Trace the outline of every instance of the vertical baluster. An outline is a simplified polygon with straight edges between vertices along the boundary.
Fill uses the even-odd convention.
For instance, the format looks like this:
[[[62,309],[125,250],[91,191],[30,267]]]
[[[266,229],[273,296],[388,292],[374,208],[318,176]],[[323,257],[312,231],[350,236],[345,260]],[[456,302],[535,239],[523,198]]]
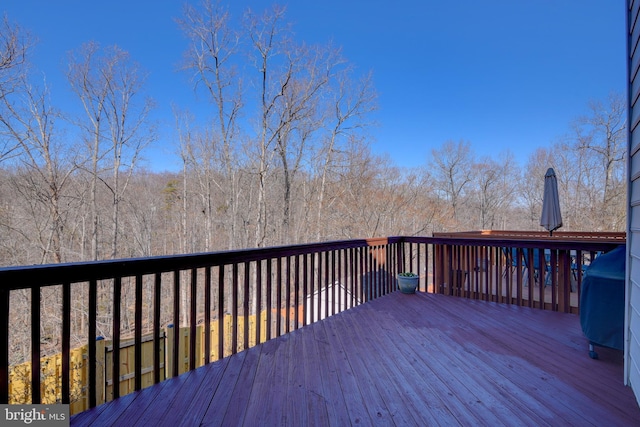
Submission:
[[[276,320],[276,332],[275,336],[277,337],[282,334],[281,324],[282,312],[282,259],[277,257],[276,262],[276,290],[275,288],[276,296],[276,305],[277,309]]]
[[[395,289],[395,276],[393,270],[394,261],[393,250],[396,246],[392,244],[388,244],[384,246],[384,266],[382,269],[382,273],[384,276],[384,294],[387,294],[391,292]]]
[[[509,247],[504,248],[505,254],[505,275],[506,281],[503,288],[501,281],[501,286],[498,293],[499,297],[498,302],[502,303],[505,302],[506,297],[509,293],[509,290],[512,286],[513,278],[514,260],[515,262],[513,248]]]
[[[70,404],[70,351],[71,329],[71,291],[69,282],[65,282],[62,287],[63,294],[62,301],[62,355],[61,366],[62,370],[61,375],[61,382],[62,404]]]
[[[544,309],[545,290],[547,279],[547,274],[551,274],[547,272],[547,266],[545,249],[540,248],[540,251],[538,268],[540,273],[540,285],[538,290],[539,308]]]
[[[137,391],[142,389],[142,276],[138,274],[135,278],[135,288],[134,317],[135,321],[134,340],[134,369],[135,373],[134,382],[134,389]]]
[[[243,293],[243,349],[249,348],[249,342],[250,344],[249,335],[249,319],[250,297],[250,262],[244,262],[244,270]]]
[[[463,272],[462,282],[465,289],[465,293],[468,298],[476,298],[475,289],[476,291],[477,282],[474,278],[474,268],[475,262],[473,259],[474,254],[473,247],[464,245],[461,249],[463,254],[463,262],[462,266]]]
[[[191,272],[190,295],[190,305],[189,346],[189,370],[194,370],[196,367],[196,349],[197,327],[197,269],[192,267]]]
[[[303,254],[302,257],[303,270],[302,273],[302,299],[301,303],[302,307],[302,325],[305,326],[308,324],[308,309],[309,311],[308,302],[309,293],[308,282],[308,254]]]
[[[375,246],[370,249],[370,266],[374,278],[373,282],[374,284],[373,289],[373,293],[372,298],[374,299],[380,297],[380,288],[381,284],[380,275],[380,271],[377,254],[377,246]]]
[[[358,261],[359,267],[360,287],[358,290],[360,297],[360,305],[367,300],[367,295],[365,291],[365,288],[367,285],[366,255],[365,248],[358,248]]]
[[[418,286],[418,291],[424,291],[425,289],[422,284],[423,280],[422,279],[422,273],[421,275],[422,270],[421,265],[422,267],[422,262],[421,256],[422,258],[422,252],[421,250],[422,244],[418,243],[417,245],[416,243],[417,263],[417,269],[416,273],[417,273],[419,277]]]
[[[523,258],[522,254],[523,254],[522,248],[516,248],[515,252],[516,272],[515,270],[516,275],[515,279],[516,283],[516,296],[519,292],[519,288],[520,290],[522,286],[523,273],[522,258]],[[507,303],[512,305],[513,301],[513,288],[510,282],[507,292]]]
[[[567,313],[571,313],[571,307],[570,298],[571,294],[570,273],[570,259],[569,255],[568,250],[564,249],[559,251],[559,264],[558,262],[559,270],[558,274],[559,276],[559,281],[561,288],[561,302],[562,306],[561,308],[563,312]]]
[[[256,305],[255,309],[256,317],[256,344],[260,344],[262,341],[261,337],[262,315],[262,260],[257,260],[255,266],[256,288]]]
[[[218,265],[218,306],[217,310],[218,320],[218,359],[222,359],[224,356],[224,344],[225,316],[224,304],[225,288],[225,265]]]
[[[287,256],[285,259],[285,308],[286,306],[285,315],[285,333],[290,332],[291,320],[290,312],[291,310],[291,257]]]
[[[331,249],[330,254],[330,261],[331,259],[330,266],[330,287],[331,293],[328,297],[328,309],[330,306],[329,316],[335,314],[335,309],[337,297],[336,288],[336,251]]]
[[[502,279],[502,275],[501,252],[500,248],[496,247],[490,247],[491,258],[487,264],[491,271],[490,276],[489,291],[487,301],[493,301],[494,290],[497,294],[497,287],[498,281]]]
[[[300,288],[301,284],[300,279],[300,255],[296,255],[293,261],[293,287],[293,306],[295,310],[293,313],[293,329],[295,330],[300,327],[300,308],[302,305],[300,302]]]
[[[231,354],[236,354],[238,347],[238,302],[239,298],[238,283],[238,264],[233,262],[232,269],[232,296],[231,317],[232,331],[231,344]]]
[[[181,295],[180,288],[180,270],[174,270],[173,273],[174,280],[173,287],[173,324],[174,328],[173,341],[172,372],[172,376],[177,377],[179,374],[180,356],[180,350],[179,346],[180,338],[180,299]]]
[[[454,290],[455,289],[454,282],[454,258],[453,260],[454,254],[454,247],[451,245],[445,245],[444,249],[445,249],[446,253],[445,257],[447,264],[445,267],[445,271],[449,273],[447,275],[448,279],[447,282],[449,287],[448,294],[451,295],[455,295]]]
[[[489,291],[490,283],[490,272],[492,271],[491,264],[492,260],[491,256],[491,252],[492,248],[487,246],[480,247],[480,255],[479,264],[481,280],[480,289],[481,299],[487,301]]]
[[[427,244],[424,245],[425,259],[425,265],[424,269],[425,273],[425,292],[429,292],[429,278],[431,273],[433,280],[434,285],[431,291],[435,293],[435,282],[434,267],[435,263],[434,254],[434,250],[433,245]],[[431,270],[429,267],[431,261]]]
[[[31,360],[31,382],[32,386],[31,391],[33,404],[40,404],[41,400],[40,391],[40,373],[41,369],[40,362],[40,344],[41,340],[40,329],[41,307],[40,303],[41,297],[41,286],[34,286],[31,290],[31,335],[32,339]]]
[[[349,260],[349,271],[347,274],[350,298],[349,299],[349,308],[355,307],[356,288],[357,274],[355,260],[355,248],[348,248]]]
[[[339,313],[345,309],[342,304],[345,299],[346,301],[346,293],[345,295],[346,288],[344,285],[344,281],[342,275],[342,250],[337,250],[337,261],[338,267],[337,278],[333,286],[338,286],[338,303],[336,306]]]
[[[309,313],[310,323],[314,323],[316,320],[315,316],[316,314],[314,300],[320,298],[320,295],[319,291],[316,295],[316,289],[315,285],[318,274],[316,272],[316,267],[315,263],[316,255],[317,254],[313,253],[310,256],[310,288],[309,293],[310,297],[309,306]]]
[[[97,386],[97,351],[96,347],[97,333],[97,281],[93,279],[89,281],[88,310],[88,382],[89,408],[94,408],[97,404]],[[104,387],[101,383],[100,388]]]
[[[414,267],[413,269],[414,264],[413,249],[413,244],[411,243],[407,243],[401,242],[403,243],[398,243],[403,246],[408,245],[409,249],[408,263],[409,263],[408,271],[414,271]]]
[[[265,297],[266,303],[266,340],[270,340],[272,336],[272,310],[273,306],[272,285],[272,269],[273,259],[267,259],[266,266],[266,293]]]
[[[154,297],[153,310],[153,334],[154,340],[153,344],[154,348],[153,360],[154,368],[154,382],[155,384],[159,383],[161,378],[160,373],[160,351],[161,341],[160,337],[161,317],[161,301],[162,303],[161,287],[162,281],[160,272],[155,274],[153,297]]]
[[[0,337],[0,404],[8,404],[9,398],[9,343],[9,334],[7,333]],[[11,292],[8,288],[8,284],[4,283],[0,286],[0,330],[5,331],[9,331],[10,296]]]
[[[300,279],[300,255],[295,255],[294,262],[294,311],[294,330],[299,329],[299,307],[301,306],[300,301],[300,288],[301,284]]]
[[[388,283],[387,276],[386,255],[386,246],[379,245],[376,249],[376,261],[377,265],[376,268],[378,272],[379,283],[378,292],[378,298],[386,293],[386,287]]]
[[[211,267],[207,266],[205,269],[204,294],[204,360],[204,364],[209,364],[211,360],[211,308]]]
[[[329,258],[329,251],[324,252],[324,292],[325,290],[324,318],[329,317],[329,301],[330,289],[329,284],[330,278],[329,265],[330,267]]]
[[[576,287],[578,306],[579,304],[581,295],[581,291],[583,275],[583,267],[584,255],[582,250],[577,250],[576,253],[575,276],[576,282]]]
[[[558,281],[557,280],[557,262],[558,264],[557,250],[552,250],[550,258],[551,264],[551,285],[552,289],[551,291],[552,299],[551,303],[553,311],[558,311],[557,298]]]
[[[454,246],[455,254],[455,273],[454,277],[455,289],[455,296],[463,296],[463,287],[462,264],[462,259],[463,257],[462,252],[462,248],[459,244]]]
[[[477,246],[463,246],[463,252],[465,255],[465,261],[463,265],[464,273],[463,284],[464,282],[467,292],[468,298],[477,299],[477,285],[478,277],[476,268],[476,264]]]
[[[527,265],[529,266],[528,271],[529,280],[528,281],[527,298],[528,300],[526,305],[529,307],[533,307],[533,293],[535,286],[536,282],[535,277],[535,271],[537,267],[535,264],[535,250],[539,253],[540,249],[536,248],[530,248],[528,252],[528,260]],[[525,304],[520,303],[521,306]]]
[[[113,348],[112,355],[113,353],[112,383],[113,399],[116,399],[120,397],[120,392],[119,388],[120,380],[120,366],[121,316],[121,300],[122,288],[121,277],[118,276],[114,278],[113,293],[113,322],[112,320],[113,335],[112,344]]]

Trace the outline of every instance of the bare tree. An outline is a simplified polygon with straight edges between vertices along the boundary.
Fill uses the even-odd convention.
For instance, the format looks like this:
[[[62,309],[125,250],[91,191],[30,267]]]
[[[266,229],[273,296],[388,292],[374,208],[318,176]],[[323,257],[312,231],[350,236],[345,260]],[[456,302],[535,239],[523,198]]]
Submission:
[[[472,157],[471,146],[469,142],[462,141],[456,142],[450,140],[444,143],[440,149],[433,149],[430,164],[430,170],[434,178],[437,190],[449,201],[452,211],[453,220],[458,220],[459,212],[459,205],[462,197],[467,186],[471,180],[471,171]]]
[[[351,78],[352,71],[348,66],[337,73],[333,81],[331,93],[331,102],[327,103],[325,122],[329,132],[323,139],[315,158],[319,171],[319,187],[317,191],[317,204],[315,221],[313,225],[316,229],[315,238],[319,241],[322,236],[320,231],[327,205],[331,205],[334,200],[326,200],[327,191],[327,183],[329,175],[339,173],[340,167],[339,154],[347,149],[349,140],[360,130],[367,125],[366,115],[376,109],[376,95],[373,85],[372,74],[368,73],[355,86]]]
[[[284,93],[293,76],[292,62],[284,60],[279,65],[276,60],[281,58],[288,42],[287,34],[282,23],[284,17],[285,9],[275,6],[271,12],[258,17],[250,12],[247,15],[247,27],[254,55],[254,64],[259,74],[259,111],[258,134],[253,155],[257,158],[257,168],[256,173],[258,181],[257,210],[255,222],[254,245],[259,248],[267,243],[268,223],[267,189],[268,183],[268,175],[272,166],[274,148],[282,123],[275,121],[277,117],[276,104]],[[278,125],[274,128],[274,121]]]
[[[585,152],[596,159],[603,177],[603,182],[601,206],[603,221],[608,221],[607,228],[624,226],[620,222],[620,215],[614,213],[620,211],[620,206],[624,206],[625,200],[624,182],[625,178],[626,128],[626,105],[625,98],[620,94],[612,93],[609,97],[607,105],[600,101],[593,101],[589,103],[589,114],[578,119],[574,124],[574,129],[577,149]]]
[[[291,212],[293,186],[298,172],[302,166],[305,157],[311,153],[311,140],[322,128],[322,118],[320,114],[320,107],[321,97],[327,90],[335,67],[340,60],[331,49],[316,48],[308,48],[304,46],[292,46],[287,53],[287,84],[282,86],[282,95],[275,104],[276,117],[272,126],[275,130],[276,139],[275,150],[279,158],[283,176],[283,191],[282,234],[280,238],[280,244],[291,240],[290,228],[293,220]]]
[[[74,156],[72,148],[64,145],[57,140],[55,128],[59,115],[50,104],[47,88],[38,89],[27,82],[27,76],[23,74],[20,86],[20,95],[14,103],[7,97],[2,98],[3,105],[0,109],[0,124],[12,141],[20,147],[21,152],[20,156],[21,172],[18,179],[13,182],[23,190],[23,196],[29,199],[34,222],[37,226],[37,233],[41,256],[39,262],[44,263],[50,261],[58,263],[63,261],[63,242],[65,226],[65,214],[73,203],[63,203],[64,190],[74,169],[72,164]]]
[[[498,161],[488,158],[484,158],[473,164],[473,178],[470,184],[472,189],[472,202],[478,213],[478,226],[482,229],[495,229],[504,228],[505,222],[499,220],[505,217],[506,211],[510,207],[515,186],[515,173],[513,156],[508,152],[502,154]]]
[[[86,121],[77,121],[84,133],[88,148],[88,166],[83,168],[91,174],[92,238],[92,258],[97,259],[99,255],[98,251],[99,213],[97,202],[98,183],[102,183],[111,195],[111,233],[110,258],[116,258],[118,250],[119,220],[120,204],[136,164],[144,147],[154,139],[153,131],[147,120],[152,104],[151,99],[144,99],[138,102],[144,83],[144,79],[136,64],[130,60],[128,53],[114,46],[103,50],[95,43],[87,43],[71,58],[67,76],[70,84],[82,103],[86,116]],[[102,171],[111,170],[110,180]]]
[[[32,43],[28,34],[16,25],[12,24],[6,15],[0,24],[0,97],[1,105],[10,105],[13,101],[12,97],[21,87],[25,80],[26,67],[27,63],[27,54]],[[6,133],[0,130],[0,162],[6,159],[17,155],[20,145],[16,139],[12,137],[11,132]],[[5,116],[12,113],[4,112]]]
[[[229,249],[234,248],[238,240],[238,196],[241,191],[238,185],[238,119],[243,107],[242,90],[242,80],[239,75],[234,60],[237,55],[240,36],[231,29],[229,11],[213,0],[203,0],[200,9],[187,5],[184,10],[184,19],[177,21],[191,42],[185,56],[184,69],[192,72],[196,91],[202,89],[213,104],[213,118],[211,122],[210,130],[201,134],[201,146],[199,150],[205,157],[201,160],[188,153],[196,150],[186,145],[190,140],[183,139],[183,149],[193,167],[200,170],[200,185],[205,191],[203,195],[205,199],[204,208],[208,233],[211,237],[213,217],[223,214],[226,219],[224,228],[228,235],[227,240]],[[214,189],[223,195],[225,207],[221,210],[213,207]],[[212,248],[209,242],[207,249]]]

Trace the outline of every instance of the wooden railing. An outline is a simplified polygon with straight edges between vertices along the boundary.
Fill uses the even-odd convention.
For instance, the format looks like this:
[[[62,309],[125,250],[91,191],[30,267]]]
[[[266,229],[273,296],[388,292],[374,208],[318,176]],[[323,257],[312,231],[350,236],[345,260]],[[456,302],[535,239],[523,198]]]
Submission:
[[[548,233],[505,231],[481,231],[453,233],[435,233],[432,238],[404,237],[403,242],[410,245],[404,259],[413,261],[412,268],[417,269],[428,279],[429,285],[425,290],[432,292],[577,314],[579,310],[580,292],[584,272],[595,257],[625,243],[625,233],[602,233],[570,232],[556,233],[551,237]]]
[[[134,390],[142,388],[142,335],[150,330],[153,336],[153,383],[161,381],[161,367],[166,364],[172,376],[181,372],[180,333],[172,336],[174,353],[160,361],[161,329],[169,324],[190,328],[188,348],[188,368],[193,369],[396,290],[395,275],[401,271],[413,271],[420,274],[420,290],[485,300],[571,312],[579,311],[574,295],[579,289],[583,267],[599,253],[623,244],[624,240],[610,237],[572,240],[564,238],[484,236],[472,235],[421,237],[394,237],[174,256],[0,269],[0,391],[0,403],[9,403],[10,353],[19,337],[12,337],[12,321],[29,319],[30,325],[31,403],[42,403],[41,324],[44,302],[41,297],[45,290],[55,292],[59,301],[61,372],[55,401],[59,403],[71,403],[71,337],[78,338],[87,346],[88,407],[96,406],[96,394],[105,392],[105,384],[122,377],[119,353],[114,351],[108,377],[98,379],[96,345],[98,322],[102,333],[108,325],[107,337],[117,349],[125,336],[134,338]],[[204,327],[204,343],[196,342],[198,324]],[[534,249],[550,255],[540,258],[535,269]],[[119,387],[113,387],[108,400],[120,397]],[[28,307],[17,314],[18,302],[28,301]],[[198,349],[203,347],[205,356],[200,359]]]

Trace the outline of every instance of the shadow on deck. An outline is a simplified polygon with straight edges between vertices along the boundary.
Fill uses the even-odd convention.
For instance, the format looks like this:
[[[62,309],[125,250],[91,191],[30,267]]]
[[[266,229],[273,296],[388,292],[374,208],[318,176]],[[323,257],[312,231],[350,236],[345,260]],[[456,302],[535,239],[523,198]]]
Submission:
[[[408,295],[395,292],[219,361],[89,410],[72,417],[71,425],[333,425],[372,424],[395,425],[640,425],[640,410],[631,390],[623,385],[623,357],[621,352],[599,348],[600,361],[588,357],[588,342],[581,332],[578,315],[423,293]]]

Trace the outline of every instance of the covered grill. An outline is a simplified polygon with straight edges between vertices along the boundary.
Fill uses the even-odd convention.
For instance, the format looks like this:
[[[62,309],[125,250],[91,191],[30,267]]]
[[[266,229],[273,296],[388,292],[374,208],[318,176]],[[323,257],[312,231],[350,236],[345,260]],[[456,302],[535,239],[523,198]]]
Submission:
[[[582,284],[580,300],[580,321],[583,332],[589,341],[589,355],[594,359],[598,357],[594,349],[594,345],[623,350],[624,326],[625,261],[626,251],[625,246],[623,245],[613,250],[596,257],[586,271]]]

